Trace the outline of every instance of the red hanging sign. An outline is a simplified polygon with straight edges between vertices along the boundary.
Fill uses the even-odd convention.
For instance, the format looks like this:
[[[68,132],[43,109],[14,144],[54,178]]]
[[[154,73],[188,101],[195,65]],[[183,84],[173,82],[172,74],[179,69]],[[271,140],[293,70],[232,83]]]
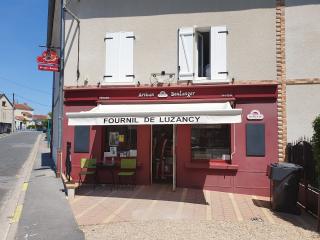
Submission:
[[[54,50],[48,49],[42,53],[42,55],[37,57],[38,69],[38,70],[47,71],[51,71],[58,72],[59,70],[59,58],[57,54]]]
[[[45,71],[50,71],[59,72],[59,67],[58,65],[54,66],[56,65],[38,65],[38,70]]]

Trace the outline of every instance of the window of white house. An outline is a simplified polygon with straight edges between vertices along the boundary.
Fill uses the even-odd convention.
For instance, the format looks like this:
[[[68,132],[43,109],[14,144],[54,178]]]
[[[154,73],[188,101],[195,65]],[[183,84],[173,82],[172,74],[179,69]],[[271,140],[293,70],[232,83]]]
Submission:
[[[2,107],[6,107],[6,101],[2,101]]]
[[[225,26],[220,26],[218,27],[200,27],[192,28],[194,27],[180,28],[179,31],[179,68],[178,66],[179,74],[179,80],[192,80],[195,82],[228,82],[228,76],[226,56],[227,54],[226,43],[228,31]]]
[[[231,150],[230,148],[231,144],[230,129],[230,125],[226,124],[217,124],[213,125],[193,125],[191,131],[192,160],[230,160],[230,155]]]
[[[133,45],[135,38],[133,32],[117,32],[113,33],[106,33],[105,41],[106,49],[106,59],[104,80],[102,84],[117,85],[123,85],[134,84],[134,77],[135,79],[133,68]]]

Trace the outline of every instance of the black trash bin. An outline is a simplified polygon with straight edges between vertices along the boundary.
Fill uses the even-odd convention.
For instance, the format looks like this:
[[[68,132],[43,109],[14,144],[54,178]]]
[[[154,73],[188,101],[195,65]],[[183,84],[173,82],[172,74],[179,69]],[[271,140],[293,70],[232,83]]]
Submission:
[[[299,186],[299,182],[301,175],[302,167],[298,165],[290,163],[274,163],[270,165],[269,173],[269,177],[272,182],[271,199],[272,210],[298,214],[299,210],[297,206]]]

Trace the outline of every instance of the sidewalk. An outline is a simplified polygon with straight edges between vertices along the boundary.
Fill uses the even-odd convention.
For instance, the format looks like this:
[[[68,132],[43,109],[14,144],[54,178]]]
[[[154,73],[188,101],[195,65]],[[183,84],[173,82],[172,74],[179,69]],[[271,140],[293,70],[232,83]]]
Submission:
[[[62,192],[63,186],[61,180],[55,177],[55,173],[52,169],[53,163],[49,156],[49,150],[46,146],[46,142],[41,140],[38,153],[28,185],[25,186],[27,189],[23,206],[21,217],[19,221],[18,228],[15,239],[44,239],[48,240],[53,239],[58,239],[79,240],[84,239],[84,236],[76,223],[69,204],[65,196],[64,192]]]

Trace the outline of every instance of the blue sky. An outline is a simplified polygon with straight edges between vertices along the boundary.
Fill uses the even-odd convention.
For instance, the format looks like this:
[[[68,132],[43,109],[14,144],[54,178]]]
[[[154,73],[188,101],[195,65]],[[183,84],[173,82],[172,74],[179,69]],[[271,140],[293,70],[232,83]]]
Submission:
[[[51,111],[51,102],[52,72],[37,71],[36,57],[45,49],[38,47],[46,44],[47,16],[47,0],[12,0],[8,1],[1,1],[0,6],[0,92],[5,93],[12,101],[12,93],[15,93],[15,98],[21,103],[26,102],[33,107],[36,114],[46,114]]]

